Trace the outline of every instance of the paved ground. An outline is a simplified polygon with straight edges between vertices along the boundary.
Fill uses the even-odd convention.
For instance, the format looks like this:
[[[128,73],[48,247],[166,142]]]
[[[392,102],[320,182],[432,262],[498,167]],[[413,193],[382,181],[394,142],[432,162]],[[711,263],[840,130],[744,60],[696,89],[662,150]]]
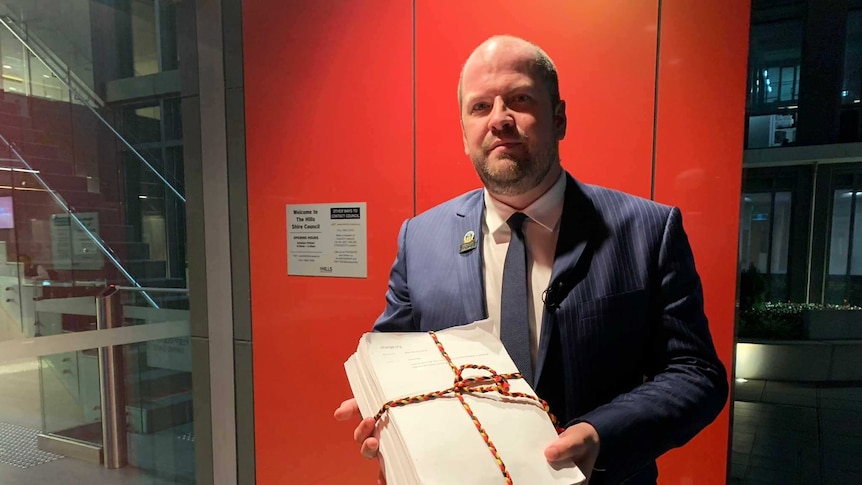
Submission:
[[[733,419],[731,483],[750,485],[781,484],[822,484],[827,485],[862,484],[862,382],[840,383],[798,383],[753,380],[736,384]]]

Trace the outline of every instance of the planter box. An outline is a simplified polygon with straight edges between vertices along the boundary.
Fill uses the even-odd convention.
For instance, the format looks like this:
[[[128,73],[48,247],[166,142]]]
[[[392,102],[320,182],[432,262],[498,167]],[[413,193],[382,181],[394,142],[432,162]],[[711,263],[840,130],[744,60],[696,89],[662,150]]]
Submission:
[[[862,380],[862,340],[850,341],[780,341],[760,340],[756,341],[739,342],[736,346],[735,378],[789,381],[821,382],[838,381],[853,381]]]
[[[810,310],[803,312],[802,316],[805,335],[808,340],[862,340],[862,310],[851,310],[825,309],[823,310]]]

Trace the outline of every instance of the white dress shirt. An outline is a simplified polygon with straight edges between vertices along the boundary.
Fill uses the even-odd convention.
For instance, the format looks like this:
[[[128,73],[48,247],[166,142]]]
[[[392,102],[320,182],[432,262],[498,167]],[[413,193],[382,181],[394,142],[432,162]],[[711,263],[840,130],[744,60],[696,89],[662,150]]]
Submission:
[[[528,288],[529,297],[532,303],[529,309],[530,343],[532,362],[535,367],[544,306],[542,296],[550,281],[565,193],[566,178],[564,170],[553,187],[521,212],[528,216],[524,225],[527,254],[527,270],[530,281]],[[500,321],[503,268],[512,232],[506,221],[517,210],[495,199],[486,189],[484,195],[484,210],[482,232],[483,268],[486,306],[489,319],[493,322],[495,335],[500,336]]]

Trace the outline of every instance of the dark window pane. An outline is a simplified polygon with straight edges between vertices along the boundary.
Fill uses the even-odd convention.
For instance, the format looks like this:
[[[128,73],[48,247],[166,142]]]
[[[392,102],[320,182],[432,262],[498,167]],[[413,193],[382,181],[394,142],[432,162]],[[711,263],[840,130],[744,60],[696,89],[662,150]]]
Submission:
[[[749,92],[748,105],[749,111],[762,111],[772,109],[781,104],[790,104],[798,98],[798,72],[801,61],[801,53],[803,25],[801,19],[791,19],[763,24],[753,24],[751,30],[749,61]]]
[[[852,205],[855,192],[851,190],[842,190],[834,190],[830,238],[829,271],[829,275],[845,275],[847,272],[847,265],[849,253],[850,239],[850,221]]]
[[[769,242],[771,202],[771,193],[766,193],[744,194],[742,208],[742,224],[740,234],[740,267],[746,269],[753,265],[760,274],[768,273]]]
[[[162,119],[164,124],[165,134],[165,140],[178,140],[182,139],[181,98],[165,99],[163,105],[164,110]]]

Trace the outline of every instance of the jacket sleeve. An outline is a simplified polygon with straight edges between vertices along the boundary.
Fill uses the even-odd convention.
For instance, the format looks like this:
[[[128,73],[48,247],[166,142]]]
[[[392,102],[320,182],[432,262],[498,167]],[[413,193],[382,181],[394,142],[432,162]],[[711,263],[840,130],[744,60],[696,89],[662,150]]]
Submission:
[[[605,469],[608,477],[613,476],[615,481],[634,474],[669,449],[683,445],[715,419],[724,406],[728,393],[727,373],[716,353],[703,308],[703,294],[700,279],[696,271],[692,251],[682,225],[680,210],[674,207],[667,217],[656,264],[657,268],[651,282],[652,287],[649,350],[644,372],[645,379],[643,384],[576,419],[569,425],[583,421],[592,424],[600,435],[600,454],[596,469]]]
[[[413,318],[413,309],[407,279],[407,232],[410,219],[404,221],[399,232],[398,241],[398,249],[395,261],[391,269],[388,289],[386,293],[386,307],[373,326],[373,331],[398,331],[402,332],[418,330]]]

